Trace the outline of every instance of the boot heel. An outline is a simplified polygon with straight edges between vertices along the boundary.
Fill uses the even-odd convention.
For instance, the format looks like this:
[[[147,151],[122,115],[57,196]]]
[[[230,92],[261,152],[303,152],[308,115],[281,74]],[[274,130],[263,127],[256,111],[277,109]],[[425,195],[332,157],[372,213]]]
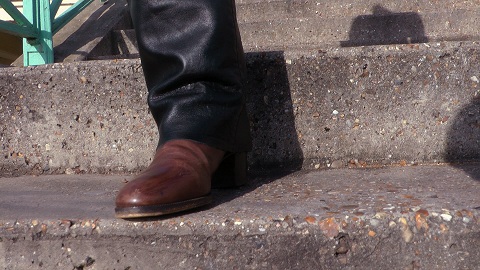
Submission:
[[[212,188],[228,188],[237,187],[247,184],[247,155],[245,151],[241,153],[237,153],[231,154],[226,156],[212,177]]]

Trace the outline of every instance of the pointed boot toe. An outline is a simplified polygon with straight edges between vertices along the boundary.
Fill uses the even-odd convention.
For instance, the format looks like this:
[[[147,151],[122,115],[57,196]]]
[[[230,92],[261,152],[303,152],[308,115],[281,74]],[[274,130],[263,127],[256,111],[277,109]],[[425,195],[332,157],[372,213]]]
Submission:
[[[116,198],[116,218],[133,218],[157,216],[175,213],[207,205],[213,201],[210,195],[212,174],[216,170],[222,159],[224,152],[192,141],[182,140],[169,141],[157,151],[153,160],[149,167],[137,177],[125,185],[119,192]]]

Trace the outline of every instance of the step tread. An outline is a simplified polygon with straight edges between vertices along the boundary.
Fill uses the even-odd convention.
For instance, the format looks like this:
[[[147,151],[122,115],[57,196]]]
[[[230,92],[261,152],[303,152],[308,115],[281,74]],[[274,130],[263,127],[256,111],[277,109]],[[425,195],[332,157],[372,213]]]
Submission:
[[[26,176],[0,179],[0,265],[8,269],[104,269],[176,269],[391,269],[392,264],[401,269],[411,269],[426,265],[441,269],[476,269],[480,255],[480,163],[460,166],[411,166],[368,169],[314,170],[297,172],[283,176],[266,175],[252,177],[253,184],[238,190],[214,190],[216,204],[199,211],[141,223],[114,219],[113,202],[116,193],[130,175],[86,175]],[[248,54],[248,94],[255,145],[249,158],[271,162],[277,167],[303,161],[295,159],[304,155],[311,167],[339,164],[345,166],[355,158],[364,158],[409,164],[416,160],[436,161],[445,144],[458,161],[466,158],[465,149],[478,161],[478,142],[475,131],[478,124],[478,98],[478,43],[467,42],[357,48],[338,48],[327,51],[294,51]],[[145,106],[145,89],[139,59],[83,62],[1,70],[5,91],[1,91],[0,118],[7,124],[1,134],[2,152],[1,173],[60,172],[95,171],[99,172],[134,171],[147,164],[156,145],[155,128]],[[454,129],[452,140],[445,139],[451,122]],[[437,77],[456,80],[436,83]],[[341,116],[344,111],[346,119],[334,117],[333,109]],[[300,120],[295,126],[292,110]]]
[[[306,170],[280,176],[269,175],[261,176],[251,176],[253,182],[248,186],[235,190],[214,190],[213,194],[217,201],[213,207],[175,217],[174,219],[184,219],[199,224],[207,220],[219,222],[236,219],[244,221],[273,218],[277,219],[289,216],[303,219],[311,215],[319,220],[330,217],[341,218],[361,216],[368,220],[380,212],[391,218],[410,215],[420,209],[441,214],[448,211],[455,220],[465,221],[454,213],[465,210],[480,219],[480,164],[465,164],[453,166],[442,165],[390,167],[375,169],[350,169]],[[134,176],[124,175],[54,175],[26,176],[11,178],[1,178],[0,183],[0,234],[4,233],[13,220],[21,224],[32,220],[55,221],[67,219],[76,220],[114,220],[114,197],[118,190]],[[125,222],[117,219],[120,224]]]
[[[212,207],[189,213],[157,219],[127,221],[113,218],[113,200],[116,192],[130,176],[106,176],[86,175],[22,177],[0,179],[0,264],[8,269],[82,269],[86,266],[102,269],[156,269],[161,264],[163,269],[256,269],[260,268],[287,269],[347,269],[389,269],[393,264],[405,270],[412,265],[435,265],[437,269],[475,269],[478,265],[480,232],[480,166],[472,164],[454,167],[438,166],[393,167],[380,169],[330,170],[301,171],[283,176],[256,176],[254,184],[237,190],[219,190],[212,192],[217,201]]]

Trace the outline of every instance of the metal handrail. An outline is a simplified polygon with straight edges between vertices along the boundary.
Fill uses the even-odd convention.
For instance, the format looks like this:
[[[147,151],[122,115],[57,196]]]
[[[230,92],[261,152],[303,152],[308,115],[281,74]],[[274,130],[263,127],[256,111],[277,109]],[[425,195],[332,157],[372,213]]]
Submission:
[[[79,0],[60,15],[56,16],[63,0],[52,0],[51,4],[49,0],[23,0],[23,14],[14,6],[10,0],[0,0],[0,6],[11,16],[14,21],[13,23],[0,20],[0,31],[24,38],[23,39],[23,57],[25,66],[53,63],[53,35],[59,31],[63,27],[84,9],[94,0]]]
[[[14,35],[22,37],[32,37],[37,35],[38,33],[34,30],[34,26],[30,22],[10,1],[6,0],[0,0],[0,6],[15,20],[16,24],[9,23],[2,20],[0,20],[0,31],[8,33]]]

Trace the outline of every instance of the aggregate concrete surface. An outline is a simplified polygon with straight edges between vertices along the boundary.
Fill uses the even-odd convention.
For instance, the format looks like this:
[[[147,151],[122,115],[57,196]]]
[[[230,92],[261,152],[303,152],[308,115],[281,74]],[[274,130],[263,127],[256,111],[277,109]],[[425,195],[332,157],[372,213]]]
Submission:
[[[351,169],[299,171],[275,176],[252,176],[252,183],[238,190],[214,190],[216,201],[212,206],[187,213],[155,219],[135,220],[119,220],[114,218],[114,195],[131,176],[68,175],[26,176],[15,178],[2,178],[0,184],[0,267],[4,269],[275,269],[480,269],[480,164],[470,164],[453,167],[444,165],[430,166],[403,166],[378,169]]]
[[[315,48],[328,46],[339,47],[346,47],[372,45],[401,44],[421,43],[429,41],[480,41],[480,35],[478,31],[480,27],[480,0],[461,1],[453,0],[444,1],[440,4],[430,0],[406,1],[384,0],[380,2],[371,0],[361,1],[343,0],[333,1],[274,0],[237,0],[237,17],[245,51],[252,52],[290,49],[294,47]],[[101,44],[90,53],[89,58],[99,59],[112,58],[111,54],[120,54],[115,57],[131,57],[133,53],[138,58],[134,31],[131,26],[124,25],[123,31],[114,31],[112,37],[106,36],[103,41],[111,45]]]
[[[354,164],[358,167],[373,167],[394,164],[417,164],[441,162],[460,162],[480,159],[480,51],[478,42],[442,42],[434,43],[378,46],[321,50],[279,51],[247,53],[248,76],[245,89],[254,147],[249,156],[251,169],[260,171],[268,167],[313,168],[340,168]],[[68,173],[102,173],[135,172],[148,165],[157,144],[157,133],[155,124],[147,109],[145,84],[139,59],[128,60],[92,61],[23,68],[0,68],[0,153],[0,174],[5,175]]]
[[[117,60],[47,65],[39,67],[0,69],[0,176],[21,176],[16,178],[0,178],[0,269],[395,269],[480,269],[480,109],[479,0],[457,1],[374,1],[237,0],[238,19],[247,55],[248,76],[245,88],[254,147],[249,156],[252,184],[237,190],[214,190],[216,201],[212,206],[186,213],[162,218],[130,221],[114,219],[113,202],[116,193],[131,176],[117,174],[139,171],[150,162],[157,139],[155,127],[146,107],[145,85],[139,60]],[[103,37],[108,30],[128,25],[124,0],[93,4],[69,25],[79,29],[72,36],[68,26],[56,38],[56,61],[76,61],[86,58],[95,46],[102,56],[111,49]],[[328,168],[338,170],[307,170],[275,174],[267,169]],[[449,161],[452,165],[431,165]]]
[[[476,0],[464,1],[448,0],[440,2],[428,0],[406,1],[385,0],[381,1],[370,0],[360,1],[345,0],[333,1],[275,0],[270,1],[246,0],[237,0],[237,7],[238,18],[243,41],[248,50],[270,50],[274,48],[283,48],[295,46],[310,46],[317,47],[321,44],[328,44],[334,46],[351,46],[412,43],[431,41],[455,41],[480,40],[478,29],[480,25],[480,1]]]

